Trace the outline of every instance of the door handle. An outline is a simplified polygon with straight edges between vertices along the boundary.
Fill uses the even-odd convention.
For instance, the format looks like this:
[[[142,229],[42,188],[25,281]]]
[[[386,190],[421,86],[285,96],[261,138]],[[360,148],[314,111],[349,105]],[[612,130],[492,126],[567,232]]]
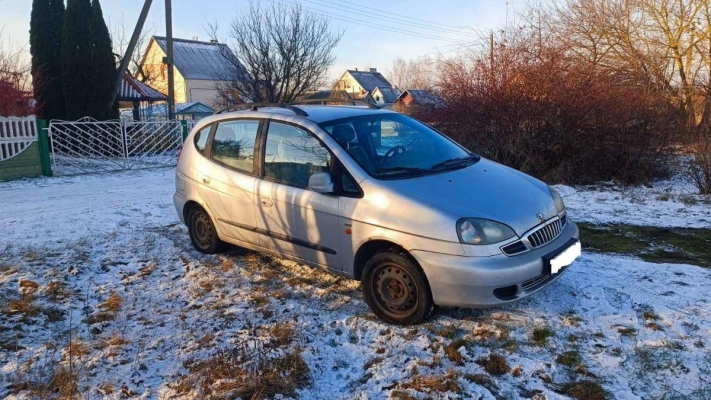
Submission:
[[[273,206],[273,202],[270,199],[266,198],[261,198],[260,200],[260,204],[264,207],[271,207]]]
[[[202,176],[202,182],[205,184],[210,184],[211,180],[210,178],[206,176]]]

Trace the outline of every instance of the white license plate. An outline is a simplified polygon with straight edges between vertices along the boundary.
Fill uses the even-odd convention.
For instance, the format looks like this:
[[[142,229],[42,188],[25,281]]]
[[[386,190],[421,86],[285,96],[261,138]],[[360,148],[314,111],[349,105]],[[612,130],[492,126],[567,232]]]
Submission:
[[[551,272],[553,274],[557,273],[563,268],[570,265],[575,259],[581,255],[581,243],[578,241],[550,260]]]

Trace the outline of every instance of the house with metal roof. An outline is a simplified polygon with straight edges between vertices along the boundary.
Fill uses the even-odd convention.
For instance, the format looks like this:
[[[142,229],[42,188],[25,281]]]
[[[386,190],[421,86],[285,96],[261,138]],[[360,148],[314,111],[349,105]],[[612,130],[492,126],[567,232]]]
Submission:
[[[437,95],[421,89],[408,89],[401,93],[394,102],[395,109],[399,110],[411,107],[443,108],[446,106],[442,98]]]
[[[189,103],[200,102],[213,107],[219,107],[236,100],[225,88],[232,87],[232,82],[243,79],[249,79],[249,75],[226,44],[220,43],[215,41],[205,42],[195,40],[173,39],[173,62],[175,69],[175,81],[174,86],[176,103]],[[152,86],[164,93],[168,93],[167,66],[164,62],[167,52],[167,41],[165,37],[153,36],[150,40],[141,62],[142,68],[148,77]]]
[[[367,71],[359,71],[357,68],[352,70],[347,70],[334,86],[333,91],[341,91],[347,94],[349,98],[359,100],[367,101],[381,107],[386,106],[394,102],[394,101],[400,93],[398,89],[393,87],[387,79],[375,68],[371,68]]]

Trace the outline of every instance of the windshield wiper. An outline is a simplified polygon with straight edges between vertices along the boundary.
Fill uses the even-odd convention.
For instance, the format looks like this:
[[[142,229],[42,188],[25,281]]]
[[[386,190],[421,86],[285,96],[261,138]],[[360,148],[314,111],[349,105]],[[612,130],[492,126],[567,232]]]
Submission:
[[[379,174],[395,173],[406,172],[411,172],[424,173],[430,171],[427,169],[425,169],[414,167],[395,166],[397,167],[377,168],[372,173]]]
[[[464,164],[464,163],[468,163],[472,161],[477,162],[479,159],[479,157],[475,155],[470,155],[472,156],[460,157],[446,160],[433,165],[428,169],[432,170],[436,170],[445,167],[460,166]]]

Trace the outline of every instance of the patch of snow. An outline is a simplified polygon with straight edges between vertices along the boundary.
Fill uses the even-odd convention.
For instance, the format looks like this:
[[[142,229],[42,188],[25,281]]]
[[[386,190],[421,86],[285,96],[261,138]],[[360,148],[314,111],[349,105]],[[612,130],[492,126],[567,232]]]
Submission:
[[[376,320],[365,304],[357,283],[294,263],[235,249],[217,256],[202,255],[191,248],[185,227],[179,223],[172,204],[173,169],[53,179],[40,179],[0,184],[0,199],[5,212],[0,215],[0,398],[32,398],[29,390],[13,390],[13,382],[45,380],[48,373],[69,365],[69,336],[86,347],[71,358],[74,371],[81,376],[79,390],[84,397],[123,398],[194,398],[207,396],[201,387],[180,388],[178,384],[191,375],[190,364],[250,343],[252,347],[266,346],[273,338],[270,329],[278,324],[294,324],[294,341],[281,351],[298,349],[309,367],[312,383],[296,391],[298,399],[383,398],[402,391],[416,398],[530,398],[539,393],[549,399],[566,399],[560,390],[562,383],[584,379],[599,380],[612,398],[631,399],[660,398],[670,393],[691,398],[709,397],[711,390],[711,298],[711,270],[689,265],[653,264],[629,257],[586,253],[554,284],[527,299],[502,308],[487,310],[446,308],[430,321],[415,327],[395,327]],[[406,388],[415,376],[444,376],[452,369],[462,394]],[[493,353],[503,355],[509,367],[521,372],[490,376],[476,361]],[[601,192],[577,190],[565,194],[572,218],[585,220],[582,205]],[[637,204],[618,200],[620,222],[636,223]],[[8,305],[30,291],[37,314],[14,310]],[[448,358],[444,348],[457,338],[467,343],[456,351],[465,359],[461,366]],[[114,294],[123,299],[119,311],[101,322],[106,300]],[[553,334],[542,347],[532,341],[533,329],[547,328]],[[568,350],[580,353],[580,365],[566,366],[557,357]],[[676,227],[685,217],[657,218]],[[490,379],[490,384],[473,378],[473,374]]]
[[[608,184],[573,187],[555,184],[554,188],[559,191],[565,203],[571,218],[575,221],[582,221],[597,224],[623,224],[670,227],[709,228],[711,224],[711,196],[698,195],[695,187],[678,176],[669,180],[657,181],[647,186],[631,187],[624,187]]]

